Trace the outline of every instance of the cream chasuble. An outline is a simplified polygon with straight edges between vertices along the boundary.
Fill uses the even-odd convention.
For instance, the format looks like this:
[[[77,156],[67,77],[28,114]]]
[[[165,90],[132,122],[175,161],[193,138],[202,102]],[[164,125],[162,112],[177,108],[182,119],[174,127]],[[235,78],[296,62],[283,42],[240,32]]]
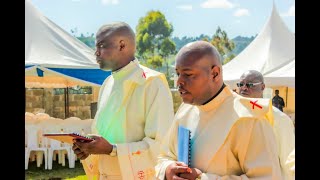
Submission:
[[[295,147],[295,141],[294,126],[292,120],[286,114],[282,112],[277,108],[273,107],[274,125],[274,131],[277,143],[278,143],[278,149],[280,164],[284,180],[293,180],[294,178],[294,173],[290,170],[291,168],[286,165],[286,162],[291,152],[294,151]],[[293,164],[294,166],[294,162],[293,160]]]
[[[158,163],[156,167],[156,175],[158,179],[165,180],[165,171],[168,165],[177,160],[177,131],[179,124],[191,130],[191,141],[192,145],[191,156],[191,166],[199,169],[203,172],[201,179],[273,179],[281,179],[281,173],[277,151],[277,145],[273,131],[273,122],[272,105],[269,99],[265,99],[245,98],[231,91],[227,85],[218,96],[203,106],[195,106],[187,104],[182,104],[175,116],[174,122],[161,148],[161,152],[158,158]]]
[[[91,155],[83,161],[85,170],[88,176],[92,177],[93,173],[101,179],[123,179],[128,180],[139,179],[153,179],[155,174],[154,167],[156,163],[156,158],[159,152],[161,142],[172,122],[174,114],[172,96],[168,84],[164,75],[158,72],[154,71],[139,64],[136,59],[124,67],[107,78],[101,87],[99,95],[98,108],[92,128],[93,132],[103,137],[113,144],[117,144],[117,156],[113,157],[106,155]]]

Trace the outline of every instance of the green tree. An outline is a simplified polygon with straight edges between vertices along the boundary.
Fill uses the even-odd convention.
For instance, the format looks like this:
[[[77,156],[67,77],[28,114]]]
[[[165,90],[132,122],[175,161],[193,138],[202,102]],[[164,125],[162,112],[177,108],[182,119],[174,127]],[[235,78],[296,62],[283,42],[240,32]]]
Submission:
[[[227,33],[218,26],[218,27],[211,41],[211,44],[215,46],[221,55],[223,59],[227,59],[229,61],[234,57],[234,55],[233,53],[229,53],[235,48],[235,46],[234,42],[230,39],[228,37]],[[223,65],[224,64],[227,62],[223,61]],[[230,58],[231,56],[232,58]]]
[[[236,55],[234,54],[230,54],[229,56],[224,59],[223,64],[225,64],[232,60]]]
[[[154,55],[156,56],[152,56],[148,57],[147,61],[147,65],[152,67],[153,69],[157,69],[161,68],[164,61],[162,57],[158,55]]]
[[[176,49],[175,43],[170,39],[169,38],[165,38],[162,42],[160,48],[160,54],[163,58],[164,56],[166,67],[166,73],[168,77],[169,75],[169,68],[168,59],[169,55],[176,53],[175,49]]]
[[[173,27],[166,19],[164,15],[159,11],[149,11],[145,17],[141,17],[138,24],[136,28],[136,35],[137,53],[140,58],[144,61],[146,60],[150,62],[155,61],[155,59],[159,60],[160,59],[156,56],[160,56],[167,65],[167,59],[170,54],[175,53],[175,44],[170,37],[173,31]],[[158,67],[160,68],[162,66],[162,65]],[[152,61],[149,59],[153,59]]]
[[[70,30],[72,35],[78,39],[89,47],[93,49],[95,49],[95,40],[94,33],[91,33],[91,35],[89,35],[88,31],[86,35],[85,36],[82,32],[80,36],[77,35],[78,30],[76,29],[78,28],[75,28]]]

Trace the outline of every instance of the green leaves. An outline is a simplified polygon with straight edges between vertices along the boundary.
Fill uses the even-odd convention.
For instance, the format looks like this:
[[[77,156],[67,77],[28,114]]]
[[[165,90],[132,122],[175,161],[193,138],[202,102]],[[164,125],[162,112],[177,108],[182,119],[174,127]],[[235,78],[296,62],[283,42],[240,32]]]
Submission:
[[[156,69],[160,67],[162,67],[162,65],[164,61],[162,57],[158,55],[156,55],[154,56],[148,57],[147,62],[147,64],[152,66],[152,68]]]
[[[176,52],[175,48],[176,49],[175,43],[169,38],[165,38],[161,43],[160,48],[160,55],[163,57],[167,57],[171,54],[175,54]]]
[[[224,62],[223,60],[223,64],[224,64],[228,62],[233,58],[236,56],[232,53],[230,53],[235,47],[235,46],[234,42],[230,39],[228,37],[227,33],[218,26],[218,27],[211,41],[211,44],[215,46],[223,58],[225,58]]]
[[[173,27],[166,19],[164,15],[159,11],[149,11],[146,16],[139,19],[139,23],[136,28],[136,38],[137,50],[138,56],[143,58],[142,61],[145,61],[146,66],[151,66],[154,68],[160,69],[165,61],[166,62],[169,55],[176,53],[175,49],[176,49],[175,43],[171,39],[170,37],[173,31]],[[168,63],[166,63],[167,68],[167,76],[168,74]]]

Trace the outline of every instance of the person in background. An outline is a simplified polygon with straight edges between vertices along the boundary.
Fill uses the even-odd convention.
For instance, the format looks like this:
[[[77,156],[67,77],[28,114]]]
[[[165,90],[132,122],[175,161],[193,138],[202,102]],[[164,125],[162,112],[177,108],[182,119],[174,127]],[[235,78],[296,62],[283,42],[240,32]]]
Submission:
[[[294,156],[290,159],[290,163],[287,163],[287,160],[291,152],[295,150],[295,139],[294,126],[292,121],[289,116],[282,112],[277,108],[273,107],[274,124],[273,127],[277,142],[278,146],[278,154],[281,168],[284,180],[290,180],[294,179],[294,173],[292,173],[292,165],[294,168]],[[241,74],[240,81],[237,85],[239,89],[239,94],[245,97],[252,98],[263,98],[263,91],[265,87],[263,75],[259,71],[253,70],[249,70]]]
[[[277,88],[275,91],[275,95],[272,99],[272,104],[273,106],[278,108],[279,110],[283,112],[283,108],[285,105],[283,98],[279,96],[279,91]]]
[[[96,35],[96,59],[102,70],[111,70],[112,74],[106,79],[101,87],[98,100],[97,110],[92,127],[92,132],[96,135],[90,135],[94,140],[88,143],[77,141],[74,142],[73,149],[77,157],[81,159],[87,175],[92,178],[105,179],[118,179],[131,180],[144,178],[145,179],[153,179],[155,174],[154,167],[156,163],[156,158],[159,153],[160,144],[172,122],[174,114],[172,96],[165,75],[140,65],[138,60],[135,56],[135,34],[128,24],[121,22],[116,22],[109,24],[103,25],[98,31]]]

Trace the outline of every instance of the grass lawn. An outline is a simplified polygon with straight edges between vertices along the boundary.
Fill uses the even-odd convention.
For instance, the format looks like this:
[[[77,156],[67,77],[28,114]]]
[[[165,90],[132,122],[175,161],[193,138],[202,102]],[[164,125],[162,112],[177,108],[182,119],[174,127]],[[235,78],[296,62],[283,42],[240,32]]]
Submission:
[[[56,161],[53,161],[52,170],[45,170],[44,167],[44,161],[43,164],[38,168],[36,165],[36,161],[32,162],[29,162],[28,170],[25,170],[25,179],[28,180],[66,180],[88,180],[87,176],[86,176],[84,171],[82,165],[78,159],[75,164],[75,168],[69,168],[67,160],[66,159],[66,163],[64,167]]]

